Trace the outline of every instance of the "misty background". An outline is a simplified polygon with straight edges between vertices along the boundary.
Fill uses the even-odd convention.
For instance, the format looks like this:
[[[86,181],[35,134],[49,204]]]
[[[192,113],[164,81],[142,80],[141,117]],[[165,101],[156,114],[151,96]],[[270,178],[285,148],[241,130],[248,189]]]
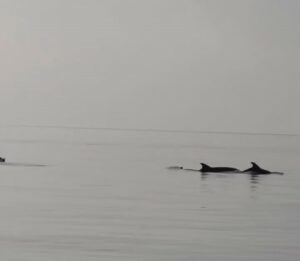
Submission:
[[[279,133],[300,133],[299,113],[300,51],[300,35],[299,20],[300,2],[295,0],[229,0],[225,1],[207,0],[153,0],[149,1],[135,0],[53,0],[49,1],[29,0],[0,0],[0,55],[0,89],[1,126],[14,125],[45,125],[78,126],[108,128],[170,129],[179,130],[229,131]]]

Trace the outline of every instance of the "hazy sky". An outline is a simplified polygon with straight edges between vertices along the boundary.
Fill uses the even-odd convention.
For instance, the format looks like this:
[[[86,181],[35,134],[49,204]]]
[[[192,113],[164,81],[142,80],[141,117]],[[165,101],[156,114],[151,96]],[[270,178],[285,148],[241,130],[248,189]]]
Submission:
[[[212,130],[218,131],[277,132],[300,133],[300,87],[300,1],[294,0],[89,0],[0,0],[0,53],[1,85],[0,108],[2,112],[1,125],[14,124],[67,125],[103,127]]]

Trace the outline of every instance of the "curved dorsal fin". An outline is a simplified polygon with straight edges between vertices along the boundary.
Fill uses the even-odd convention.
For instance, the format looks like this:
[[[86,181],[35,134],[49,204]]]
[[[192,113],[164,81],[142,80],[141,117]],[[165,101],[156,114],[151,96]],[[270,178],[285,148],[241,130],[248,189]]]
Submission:
[[[253,168],[260,169],[261,169],[255,162],[251,162]]]
[[[211,169],[212,168],[208,165],[204,163],[200,163],[202,167],[202,171],[203,170]]]

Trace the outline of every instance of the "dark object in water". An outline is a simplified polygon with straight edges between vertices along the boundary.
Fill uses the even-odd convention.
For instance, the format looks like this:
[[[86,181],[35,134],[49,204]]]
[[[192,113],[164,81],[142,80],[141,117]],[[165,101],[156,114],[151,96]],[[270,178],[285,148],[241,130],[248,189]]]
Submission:
[[[256,164],[255,162],[251,162],[252,166],[252,167],[242,171],[236,168],[228,167],[212,167],[206,164],[202,163],[201,162],[202,167],[199,171],[199,169],[192,169],[184,168],[180,166],[172,166],[167,168],[170,169],[192,171],[200,172],[204,174],[209,173],[233,173],[238,174],[236,173],[245,174],[249,174],[254,176],[257,175],[261,175],[276,174],[281,175],[285,174],[281,172],[268,171],[270,170],[263,169]]]
[[[6,161],[5,158],[0,157],[0,162],[5,162]]]
[[[210,167],[209,165],[202,163],[201,162],[202,167],[199,171],[203,173],[209,172],[220,173],[236,173],[240,172],[240,170],[235,168],[229,167]]]
[[[179,170],[179,169],[183,169],[183,167],[181,166],[172,166],[168,167],[168,169]]]
[[[265,174],[263,175],[274,174],[278,174],[282,175],[284,173],[278,172],[274,172],[263,169],[256,164],[255,162],[251,162],[252,165],[253,166],[243,171],[242,172],[242,173],[246,173],[259,175],[260,173],[260,175]]]

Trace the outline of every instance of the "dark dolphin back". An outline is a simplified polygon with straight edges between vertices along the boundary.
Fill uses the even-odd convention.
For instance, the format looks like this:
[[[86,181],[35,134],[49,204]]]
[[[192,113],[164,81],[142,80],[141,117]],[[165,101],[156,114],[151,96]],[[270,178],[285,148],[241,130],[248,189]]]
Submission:
[[[199,163],[203,166],[202,167],[200,171],[203,172],[215,172],[219,173],[238,172],[239,170],[235,168],[227,167],[211,167],[208,165],[203,163]]]
[[[204,172],[208,172],[212,169],[209,165],[202,163],[200,163],[202,167],[200,171]]]
[[[255,162],[251,162],[252,166],[251,168],[250,166],[250,168],[243,171],[243,172],[247,172],[255,174],[270,174],[271,172],[267,170],[263,169],[257,164]]]

